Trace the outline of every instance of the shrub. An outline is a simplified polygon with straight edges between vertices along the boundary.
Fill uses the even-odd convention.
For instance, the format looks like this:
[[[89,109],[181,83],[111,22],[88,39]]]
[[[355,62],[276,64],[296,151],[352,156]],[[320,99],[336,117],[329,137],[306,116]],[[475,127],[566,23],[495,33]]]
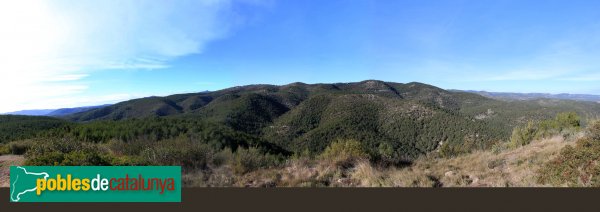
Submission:
[[[511,137],[511,141],[510,139],[511,144],[510,146],[514,148],[526,145],[530,143],[534,138],[537,129],[534,123],[530,121],[525,127],[516,127],[513,131]]]
[[[581,123],[581,118],[574,112],[569,112],[565,113],[558,113],[555,119],[556,122],[558,127],[559,131],[570,128],[574,128],[578,129],[581,126],[580,121]]]
[[[560,128],[557,122],[553,119],[551,120],[544,120],[538,123],[536,129],[535,135],[533,139],[541,139],[556,135],[560,133]]]
[[[260,168],[272,167],[278,165],[282,159],[277,156],[269,154],[263,154],[259,149],[251,147],[247,149],[243,148],[238,148],[238,149],[233,156],[232,167],[234,172],[238,174],[244,174],[256,170]]]
[[[545,164],[539,171],[538,182],[543,184],[577,186],[592,186],[596,187],[600,186],[600,140],[597,136],[600,132],[600,127],[596,122],[588,128],[589,133],[586,137],[579,139],[574,147],[568,146],[562,149],[560,155]]]
[[[109,162],[114,166],[138,166],[148,165],[153,164],[143,158],[139,156],[135,155],[131,156],[128,155],[124,156],[114,156],[110,159],[113,159]]]
[[[234,156],[232,150],[228,148],[226,148],[216,153],[212,159],[212,164],[216,167],[222,166],[223,165],[233,160]]]
[[[506,150],[507,148],[507,143],[497,142],[493,144],[491,148],[491,152],[495,154],[498,154]]]
[[[25,140],[27,141],[17,141],[8,143],[8,147],[9,151],[10,154],[21,155],[25,154],[31,147],[33,144],[33,142],[29,140]]]
[[[539,170],[538,182],[543,184],[577,186],[600,186],[600,165],[596,162],[600,160],[600,141],[596,140],[592,140],[588,138],[585,138],[578,141],[575,147],[568,146],[563,149],[558,157],[548,163]]]
[[[0,144],[0,155],[10,154],[10,150],[8,146],[4,144]]]
[[[471,135],[466,135],[462,140],[462,142],[457,143],[445,142],[441,145],[439,150],[440,156],[445,157],[453,157],[459,155],[466,154],[472,152],[477,146],[477,142],[475,136]]]
[[[25,161],[25,165],[36,166],[45,166],[60,165],[64,158],[64,153],[63,153],[56,151],[46,151],[42,153],[38,153],[34,155],[27,156],[27,160]]]
[[[134,139],[127,141],[112,139],[106,144],[107,146],[114,154],[119,155],[139,155],[144,149],[148,149],[152,143],[152,141],[148,141],[141,139]]]
[[[397,150],[399,149],[394,150],[393,146],[391,144],[387,143],[382,143],[378,146],[377,151],[378,149],[376,157],[375,155],[376,162],[380,165],[384,167],[391,166],[403,166],[408,165],[412,163],[412,158],[409,157],[411,156],[403,155],[402,151]]]
[[[325,160],[335,163],[338,165],[347,165],[361,159],[368,159],[369,157],[359,142],[351,139],[352,140],[338,140],[330,144],[323,152],[320,157]]]
[[[158,142],[153,142],[139,154],[148,164],[165,165],[179,165],[188,171],[194,169],[203,169],[207,168],[208,164],[212,159],[214,153],[212,149],[206,144],[194,141],[184,137],[178,137],[180,138],[166,140]]]
[[[587,133],[589,138],[595,140],[600,140],[600,121],[596,121],[594,122],[588,126],[588,128]]]
[[[394,157],[395,153],[394,149],[392,145],[388,143],[381,143],[378,147],[378,156],[380,159],[382,163],[386,164],[395,162]]]
[[[573,112],[569,112],[567,113],[558,113],[554,119],[545,120],[537,122],[529,121],[526,126],[519,127],[515,127],[513,130],[510,141],[510,146],[514,148],[529,144],[529,143],[535,139],[541,139],[556,135],[562,135],[566,139],[573,137],[580,129],[581,118],[577,114]]]
[[[38,140],[33,143],[25,155],[27,159],[25,163],[28,165],[106,165],[111,165],[112,158],[109,154],[107,150],[96,144],[77,141],[71,138],[64,138],[62,139]]]
[[[103,154],[99,151],[93,148],[88,149],[79,150],[64,154],[63,160],[60,163],[60,165],[71,166],[85,166],[98,165],[105,166],[112,165],[111,163],[112,161],[110,156],[106,154]]]

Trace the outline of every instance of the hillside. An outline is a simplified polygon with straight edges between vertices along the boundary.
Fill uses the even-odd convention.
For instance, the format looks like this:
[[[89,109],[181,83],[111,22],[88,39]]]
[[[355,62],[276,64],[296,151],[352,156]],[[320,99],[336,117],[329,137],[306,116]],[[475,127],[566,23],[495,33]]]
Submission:
[[[508,138],[513,127],[531,120],[538,120],[553,117],[557,112],[574,111],[587,118],[600,118],[600,104],[561,100],[542,100],[507,102],[488,98],[475,94],[464,92],[447,91],[433,86],[420,83],[396,83],[371,80],[353,83],[315,84],[294,83],[282,86],[266,85],[254,85],[235,87],[212,92],[181,94],[163,97],[151,97],[131,100],[113,105],[67,116],[71,120],[81,122],[101,120],[117,120],[163,117],[193,119],[222,124],[235,130],[254,135],[293,152],[309,151],[315,153],[322,151],[329,143],[338,138],[350,138],[362,141],[370,150],[382,145],[390,145],[397,150],[402,160],[411,160],[420,155],[436,149],[443,143],[456,147],[449,154],[459,153],[474,148],[485,149],[497,142]]]
[[[182,166],[187,186],[336,186],[361,185],[368,182],[346,182],[356,167],[366,171],[380,169],[374,175],[390,179],[394,176],[413,176],[403,167],[422,168],[450,164],[467,163],[471,160],[486,163],[500,158],[489,153],[499,149],[511,152],[501,155],[522,154],[517,148],[528,145],[534,140],[544,140],[556,135],[571,139],[590,121],[600,117],[600,103],[545,99],[522,101],[503,101],[465,92],[448,91],[421,83],[395,83],[369,80],[354,83],[316,84],[294,83],[282,86],[266,85],[253,85],[230,88],[218,91],[136,99],[63,117],[0,116],[0,154],[25,154],[25,165],[175,165]],[[440,167],[437,173],[417,176],[418,183],[432,184],[454,185],[443,177],[449,168]],[[289,177],[262,183],[263,175]],[[466,169],[467,173],[485,175],[489,170]],[[552,151],[563,144],[554,141]],[[485,177],[479,176],[480,182],[486,184]],[[526,169],[517,163],[513,168]],[[462,179],[468,174],[460,174],[458,179]],[[393,183],[385,185],[410,185]],[[512,185],[522,185],[513,180]],[[434,165],[427,161],[437,161]]]
[[[449,158],[441,157],[435,152],[421,157],[414,161],[411,165],[403,167],[387,167],[372,163],[365,159],[357,158],[342,157],[353,165],[341,165],[330,160],[311,161],[305,158],[294,161],[281,168],[260,170],[236,177],[232,180],[238,186],[262,187],[271,185],[284,186],[379,187],[525,187],[576,186],[599,187],[600,158],[600,122],[596,122],[593,126],[572,136],[567,136],[556,134],[541,139],[533,140],[528,144],[517,147],[510,147],[510,143],[503,143],[489,150],[481,150]]]
[[[62,127],[67,125],[69,123],[62,119],[47,117],[25,116],[17,115],[0,115],[0,143],[4,143],[12,141],[31,138],[35,137],[42,132],[46,130],[54,129]]]
[[[104,104],[106,105],[90,106],[81,107],[69,108],[63,108],[54,110],[51,112],[47,114],[45,114],[45,116],[60,117],[69,115],[73,114],[87,111],[105,107],[110,105],[108,104]]]
[[[530,144],[514,149],[509,149],[497,152],[489,150],[470,153],[451,158],[441,158],[433,156],[422,157],[414,161],[412,165],[405,167],[383,167],[375,165],[366,160],[358,160],[348,167],[341,166],[325,161],[297,161],[288,164],[283,168],[260,170],[236,177],[232,179],[236,186],[264,187],[269,185],[298,187],[303,186],[359,187],[547,187],[552,185],[539,182],[539,171],[544,169],[547,163],[558,157],[565,146],[574,146],[574,141],[566,141],[561,137],[554,137],[535,141]]]

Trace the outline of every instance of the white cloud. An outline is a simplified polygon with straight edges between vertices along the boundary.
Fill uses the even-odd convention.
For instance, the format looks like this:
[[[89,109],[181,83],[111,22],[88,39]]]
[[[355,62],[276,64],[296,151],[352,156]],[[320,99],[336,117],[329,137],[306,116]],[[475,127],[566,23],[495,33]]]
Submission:
[[[46,1],[36,0],[8,0],[0,2],[0,98],[3,102],[0,106],[0,112],[36,108],[72,106],[68,101],[77,102],[69,97],[87,90],[88,85],[80,81],[94,71],[109,69],[158,69],[168,67],[171,60],[184,55],[201,53],[209,42],[223,37],[244,20],[232,9],[235,3],[260,4],[264,1],[206,0],[189,1],[187,0],[165,1],[125,0],[74,1],[62,0]],[[65,102],[61,104],[49,103],[62,98]]]

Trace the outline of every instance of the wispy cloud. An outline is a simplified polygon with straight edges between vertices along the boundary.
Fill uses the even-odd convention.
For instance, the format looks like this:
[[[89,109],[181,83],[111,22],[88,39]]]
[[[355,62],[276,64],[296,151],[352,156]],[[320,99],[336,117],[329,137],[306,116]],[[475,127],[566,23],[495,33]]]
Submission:
[[[591,72],[587,73],[579,74],[572,76],[563,78],[562,80],[569,81],[573,81],[588,82],[599,81],[600,83],[600,71],[594,71],[596,72]]]
[[[243,23],[243,18],[232,8],[237,4],[262,5],[265,1],[253,0],[195,0],[154,1],[134,0],[71,1],[63,0],[43,1],[34,0],[28,1],[8,0],[0,2],[0,97],[3,101],[0,111],[42,107],[58,97],[65,97],[85,91],[88,86],[81,81],[94,71],[110,69],[159,69],[168,67],[171,60],[182,56],[201,53],[211,41],[227,36],[238,26]],[[75,102],[71,99],[63,99]]]

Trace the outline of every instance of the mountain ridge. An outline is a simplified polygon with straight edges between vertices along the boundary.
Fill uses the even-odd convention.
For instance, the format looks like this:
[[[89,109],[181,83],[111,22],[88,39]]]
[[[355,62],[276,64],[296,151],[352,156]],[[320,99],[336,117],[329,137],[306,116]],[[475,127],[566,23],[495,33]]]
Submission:
[[[44,116],[57,117],[64,116],[76,113],[83,112],[90,110],[107,106],[112,105],[110,104],[104,104],[102,105],[90,106],[74,107],[70,108],[48,109],[43,109],[23,110],[17,111],[4,113],[1,115],[17,115],[38,116]]]
[[[333,141],[340,138],[350,138],[359,140],[369,149],[375,149],[384,143],[396,149],[408,160],[439,148],[441,144],[451,145],[450,152],[459,152],[476,147],[486,148],[501,140],[506,140],[515,126],[526,123],[530,120],[539,120],[553,117],[560,112],[575,111],[583,117],[591,119],[600,117],[600,104],[567,100],[533,100],[514,102],[502,101],[467,92],[446,90],[430,85],[416,82],[406,83],[387,82],[376,80],[366,80],[361,82],[308,84],[302,83],[292,83],[285,85],[271,85],[261,84],[233,87],[210,92],[179,94],[161,97],[150,97],[130,100],[105,107],[69,115],[63,118],[78,122],[113,121],[162,117],[190,119],[217,123],[238,131],[259,137],[292,152],[320,152]]]
[[[466,90],[462,90],[462,91],[479,94],[488,97],[497,99],[508,100],[524,100],[547,99],[556,99],[567,100],[584,101],[588,101],[600,103],[600,95],[584,94],[558,93],[560,94],[542,93],[526,93],[504,92],[492,92],[484,91]],[[455,91],[461,91],[460,89]]]

